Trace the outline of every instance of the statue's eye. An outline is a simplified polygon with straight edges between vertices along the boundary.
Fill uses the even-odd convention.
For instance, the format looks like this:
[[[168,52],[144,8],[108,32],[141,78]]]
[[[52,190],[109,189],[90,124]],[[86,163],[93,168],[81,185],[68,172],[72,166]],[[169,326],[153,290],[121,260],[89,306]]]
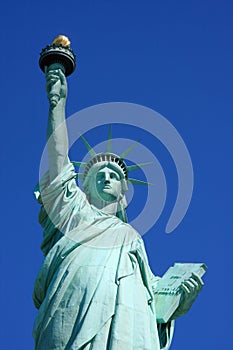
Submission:
[[[96,176],[96,178],[97,182],[101,182],[104,178],[104,174],[102,173],[98,173]]]
[[[113,179],[119,180],[119,178],[118,174],[114,173],[110,173],[110,178]]]

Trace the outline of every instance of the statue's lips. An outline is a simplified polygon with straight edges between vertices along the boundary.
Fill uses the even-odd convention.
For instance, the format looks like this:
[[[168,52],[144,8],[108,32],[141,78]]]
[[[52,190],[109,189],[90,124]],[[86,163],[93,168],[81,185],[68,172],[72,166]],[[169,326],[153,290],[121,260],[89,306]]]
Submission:
[[[105,185],[103,188],[103,190],[108,189],[112,189],[111,185]]]

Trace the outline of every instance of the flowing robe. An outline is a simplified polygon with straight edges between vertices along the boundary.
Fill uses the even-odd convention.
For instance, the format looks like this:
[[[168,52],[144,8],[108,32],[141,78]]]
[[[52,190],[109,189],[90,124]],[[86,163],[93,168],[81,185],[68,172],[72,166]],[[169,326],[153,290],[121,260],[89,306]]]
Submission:
[[[50,184],[48,173],[44,176],[39,185],[38,200],[42,205],[38,220],[44,228],[44,239],[41,247],[45,255],[44,261],[36,279],[33,296],[34,303],[39,310],[34,326],[35,350],[41,350],[138,350],[169,350],[173,332],[173,322],[157,325],[156,320],[156,308],[154,304],[153,291],[158,280],[150,270],[142,238],[132,227],[114,216],[106,214],[89,204],[84,193],[77,187],[73,166],[69,163],[55,179]]]

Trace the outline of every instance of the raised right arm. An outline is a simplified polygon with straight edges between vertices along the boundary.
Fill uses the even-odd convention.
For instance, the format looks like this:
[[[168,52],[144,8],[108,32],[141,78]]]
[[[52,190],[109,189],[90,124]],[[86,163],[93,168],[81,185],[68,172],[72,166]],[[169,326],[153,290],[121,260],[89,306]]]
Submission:
[[[52,182],[60,173],[63,167],[69,163],[68,152],[68,139],[66,123],[65,118],[65,110],[67,94],[67,84],[65,76],[61,69],[54,69],[52,70],[47,70],[46,75],[46,86],[48,97],[50,104],[48,119],[47,134],[47,143],[49,162],[49,172],[50,182]],[[52,100],[54,96],[51,92],[51,89],[56,85],[56,89],[59,95],[58,98],[59,98],[58,102],[56,106],[52,106]]]
[[[76,185],[74,168],[68,157],[68,138],[65,117],[65,109],[67,93],[67,85],[65,76],[60,69],[46,71],[47,92],[50,103],[47,132],[47,145],[49,161],[49,172],[44,175],[40,180],[39,187],[39,201],[42,205],[39,217],[39,221],[44,229],[44,239],[41,246],[45,256],[62,236],[74,231],[81,223],[87,219],[90,220],[95,213],[88,202],[84,193]],[[51,94],[51,88],[59,93],[58,103],[53,107],[52,102],[55,93]]]

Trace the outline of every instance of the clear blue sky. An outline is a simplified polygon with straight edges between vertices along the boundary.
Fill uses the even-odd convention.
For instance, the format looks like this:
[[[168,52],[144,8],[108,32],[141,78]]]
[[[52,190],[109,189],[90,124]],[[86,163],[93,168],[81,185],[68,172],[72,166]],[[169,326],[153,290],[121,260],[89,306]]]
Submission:
[[[194,167],[195,184],[192,202],[185,218],[176,230],[169,236],[163,232],[174,202],[177,184],[176,173],[169,156],[158,143],[153,150],[168,173],[168,201],[161,217],[154,228],[144,237],[152,269],[156,274],[161,274],[176,261],[204,261],[209,268],[205,278],[206,285],[189,314],[177,321],[175,336],[171,350],[231,349],[232,283],[232,223],[232,132],[233,104],[232,100],[233,56],[233,33],[232,14],[233,6],[231,0],[196,0],[132,1],[92,0],[48,1],[26,2],[6,1],[1,4],[0,19],[1,27],[1,124],[1,225],[2,242],[0,256],[1,280],[1,349],[26,350],[33,349],[32,328],[36,313],[31,297],[34,280],[43,258],[39,248],[43,233],[37,222],[39,208],[32,195],[33,188],[38,179],[39,164],[44,145],[48,105],[45,93],[44,77],[38,66],[39,52],[58,34],[63,33],[68,35],[78,56],[78,68],[69,80],[68,116],[85,107],[104,102],[120,101],[131,102],[147,106],[161,113],[176,127],[188,147]]]

